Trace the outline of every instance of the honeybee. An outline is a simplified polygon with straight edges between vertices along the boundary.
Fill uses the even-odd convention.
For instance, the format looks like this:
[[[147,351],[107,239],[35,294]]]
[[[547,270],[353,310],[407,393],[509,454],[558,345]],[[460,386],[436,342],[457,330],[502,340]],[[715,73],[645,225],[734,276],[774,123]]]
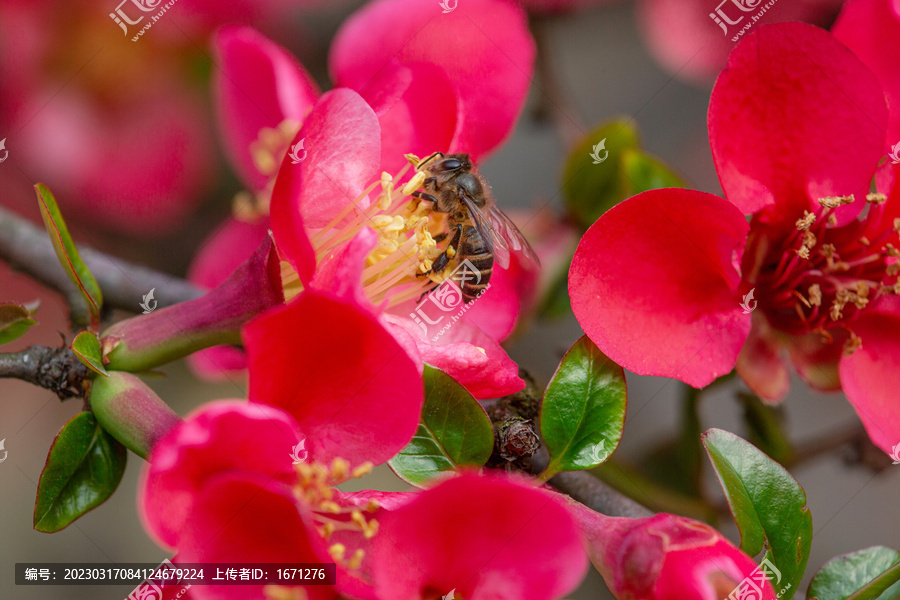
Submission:
[[[427,168],[431,176],[423,181],[423,191],[414,191],[413,196],[432,203],[434,212],[448,214],[449,232],[435,237],[438,242],[453,234],[448,248],[434,260],[431,269],[421,276],[443,272],[453,260],[457,265],[466,261],[477,271],[470,277],[464,274],[459,281],[463,299],[467,303],[477,297],[488,285],[495,260],[503,268],[509,267],[511,251],[523,258],[526,268],[540,263],[533,249],[513,222],[496,206],[488,183],[472,166],[468,153],[445,154],[437,152],[418,164],[421,168],[433,161]]]

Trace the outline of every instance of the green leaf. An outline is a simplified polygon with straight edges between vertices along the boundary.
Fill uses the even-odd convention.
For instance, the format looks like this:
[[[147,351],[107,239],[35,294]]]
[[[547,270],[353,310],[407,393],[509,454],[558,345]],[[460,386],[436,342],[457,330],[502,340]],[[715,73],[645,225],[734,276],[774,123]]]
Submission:
[[[811,515],[807,505],[805,492],[789,472],[748,442],[729,432],[718,429],[710,429],[703,436],[703,442],[726,496],[731,511],[741,535],[741,550],[753,557],[765,548],[767,557],[782,573],[781,587],[791,584],[780,600],[790,600],[800,583],[808,560],[813,532]]]
[[[108,373],[103,364],[101,346],[100,341],[96,333],[88,331],[83,331],[76,336],[71,347],[73,352],[79,360],[92,370],[101,375],[108,376]]]
[[[420,425],[412,441],[388,463],[399,477],[410,484],[419,486],[440,473],[465,466],[479,467],[484,465],[490,457],[494,446],[493,427],[484,409],[467,390],[447,374],[426,364],[423,377],[425,384],[425,400]]]
[[[856,593],[854,600],[874,599],[883,600],[900,600],[900,583],[891,583],[900,581],[900,553],[892,549],[880,546],[876,546],[833,558],[825,564],[813,578],[807,592],[807,598],[817,598],[821,600],[845,600]]]
[[[613,452],[621,439],[627,403],[626,384],[623,369],[603,354],[585,335],[564,356],[545,393],[541,408],[540,427],[543,440],[550,454],[550,463],[540,477],[545,481],[558,472],[593,468],[604,462]]]
[[[94,329],[99,328],[100,312],[102,305],[102,293],[94,277],[81,258],[64,221],[54,196],[44,184],[37,184],[35,188],[37,195],[41,214],[58,258],[70,279],[76,286],[86,302]]]
[[[38,322],[31,317],[36,310],[29,310],[29,307],[15,303],[0,303],[0,344],[4,344],[16,340],[27,332],[27,331]]]
[[[627,180],[622,178],[620,172],[621,162],[626,150],[636,148],[638,144],[637,132],[629,123],[628,119],[621,118],[608,121],[587,135],[575,148],[567,159],[563,174],[563,188],[565,201],[569,214],[585,229],[591,225],[607,210],[629,196],[629,189],[626,185]],[[606,157],[602,162],[596,164],[592,154],[602,159]],[[604,148],[593,151],[598,144],[602,144]]]
[[[124,473],[127,456],[126,449],[101,428],[92,414],[88,412],[82,412],[74,417],[61,429],[52,445],[39,481],[34,516],[34,528],[39,531],[51,533],[63,529],[85,513],[103,503],[116,489]]]
[[[634,149],[625,152],[622,158],[622,175],[626,178],[627,182],[625,186],[628,190],[628,196],[635,195],[649,190],[673,187],[685,187],[684,181],[668,167],[657,159],[646,154],[640,150]]]

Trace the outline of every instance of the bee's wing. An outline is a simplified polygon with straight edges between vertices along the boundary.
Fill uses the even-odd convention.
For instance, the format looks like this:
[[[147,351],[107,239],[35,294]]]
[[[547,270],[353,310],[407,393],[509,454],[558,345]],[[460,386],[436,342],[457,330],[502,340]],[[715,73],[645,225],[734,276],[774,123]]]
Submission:
[[[479,207],[474,200],[469,195],[462,192],[460,196],[466,205],[475,224],[476,228],[481,236],[488,250],[493,255],[495,262],[504,268],[508,267],[510,258],[508,245],[505,240],[495,229],[493,221],[490,215],[493,206],[487,209]]]
[[[510,249],[525,260],[523,261],[525,268],[530,268],[531,265],[540,266],[540,261],[536,253],[521,232],[508,216],[498,207],[494,204],[491,204],[488,213],[493,228],[496,233],[496,238],[504,240]]]

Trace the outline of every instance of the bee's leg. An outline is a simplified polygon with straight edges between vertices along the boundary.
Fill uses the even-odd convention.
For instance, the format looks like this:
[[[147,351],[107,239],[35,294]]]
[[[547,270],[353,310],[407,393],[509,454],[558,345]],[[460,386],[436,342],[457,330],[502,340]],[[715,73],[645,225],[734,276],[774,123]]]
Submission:
[[[432,184],[436,183],[437,180],[436,177],[429,177],[423,180],[423,186],[428,186]]]
[[[438,199],[432,195],[427,193],[423,192],[417,190],[412,192],[411,196],[424,200],[432,202],[436,207],[438,203]]]
[[[430,270],[426,272],[417,274],[417,276],[427,276],[434,273],[441,273],[448,265],[451,259],[446,250],[435,259]],[[457,224],[456,231],[448,247],[457,251],[462,232],[462,224]]]
[[[433,236],[433,240],[437,243],[441,243],[448,236],[449,232],[443,232]]]

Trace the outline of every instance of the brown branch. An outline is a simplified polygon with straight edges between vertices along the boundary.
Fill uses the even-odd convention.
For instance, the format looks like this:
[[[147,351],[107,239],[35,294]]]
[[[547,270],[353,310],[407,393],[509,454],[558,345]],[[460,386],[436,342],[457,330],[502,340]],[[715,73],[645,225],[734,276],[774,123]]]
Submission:
[[[203,290],[184,280],[115,258],[86,246],[79,245],[79,252],[83,260],[94,275],[103,293],[105,306],[137,313],[144,294],[153,288],[157,288],[156,299],[160,308],[194,299],[204,294]],[[59,263],[47,233],[27,220],[0,206],[0,259],[6,262],[13,268],[31,276],[40,282],[60,292],[66,297],[75,313],[86,310],[84,303],[74,286]]]
[[[77,359],[68,347],[52,348],[41,346],[33,346],[19,352],[0,354],[0,378],[17,378],[52,391],[62,400],[84,395],[90,372],[88,368]]]
[[[555,488],[595,511],[608,516],[617,517],[642,518],[654,515],[654,512],[612,488],[590,473],[583,471],[562,472],[550,479],[548,483]]]

